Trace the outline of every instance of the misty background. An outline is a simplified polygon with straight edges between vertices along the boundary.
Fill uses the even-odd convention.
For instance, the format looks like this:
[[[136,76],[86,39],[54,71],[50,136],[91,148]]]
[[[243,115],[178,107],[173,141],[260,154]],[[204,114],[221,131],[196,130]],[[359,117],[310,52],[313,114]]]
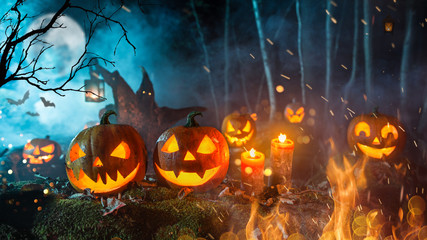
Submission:
[[[427,0],[406,1],[396,0],[357,1],[347,0],[321,1],[314,0],[258,1],[268,60],[271,70],[276,102],[276,121],[283,119],[283,109],[292,99],[301,102],[301,74],[298,50],[298,20],[296,12],[296,1],[300,4],[301,22],[301,46],[307,108],[315,108],[319,117],[318,126],[326,130],[335,127],[346,129],[350,116],[347,107],[357,115],[370,112],[378,106],[380,112],[399,117],[413,138],[424,139],[426,103],[427,49]],[[223,117],[234,111],[257,113],[259,121],[269,120],[269,97],[252,0],[195,1],[201,31],[204,37],[204,44],[201,40],[190,1],[133,1],[124,1],[125,7],[118,11],[114,18],[122,23],[128,31],[129,40],[136,46],[136,52],[122,40],[114,54],[114,49],[121,35],[118,26],[100,25],[92,40],[89,50],[115,62],[115,67],[107,65],[109,71],[118,71],[132,88],[136,92],[142,79],[141,66],[145,67],[153,83],[157,105],[175,108],[199,105],[208,108],[199,123],[219,128]],[[99,103],[85,103],[83,93],[65,92],[65,98],[51,92],[40,91],[24,82],[11,82],[0,88],[0,142],[4,147],[24,145],[28,139],[49,135],[65,147],[76,134],[90,121],[99,121],[99,110],[114,102],[110,86],[106,85],[106,101]],[[56,41],[74,37],[76,44],[55,44],[42,62],[58,68],[44,74],[52,86],[60,84],[66,76],[58,67],[65,68],[79,49],[79,42],[85,39],[76,37],[79,31],[72,27],[48,36],[48,40]],[[21,10],[36,18],[56,11],[63,1],[26,1]],[[350,79],[353,59],[354,9],[356,1],[359,7],[358,24],[358,54],[354,83],[347,98],[342,100],[345,85]],[[401,107],[401,68],[409,12],[412,16],[410,46],[405,50],[409,55],[406,79],[406,103]],[[372,41],[372,94],[365,101],[365,61],[363,40],[370,34]],[[326,39],[330,39],[330,95],[325,101],[326,64],[327,60]],[[88,69],[80,72],[67,87],[80,88],[90,76]],[[66,17],[77,23],[85,34],[86,30],[85,16],[73,11],[68,11]],[[23,104],[18,106],[8,104],[6,98],[20,99],[28,89],[31,97]],[[229,2],[228,37],[228,58],[225,54],[225,10]],[[385,33],[383,21],[389,15],[394,21],[394,33]],[[120,1],[101,0],[108,11],[120,6]],[[0,12],[5,12],[15,1],[8,0],[0,6]],[[369,20],[364,18],[362,5],[366,1],[369,5]],[[40,96],[55,103],[55,108],[43,106]],[[228,63],[228,98],[225,94],[225,67]],[[97,3],[80,0],[75,2],[88,7]],[[40,113],[38,117],[27,116],[26,111]],[[368,34],[365,30],[363,21],[372,27]],[[206,68],[205,44],[210,66]],[[215,110],[213,95],[218,106],[218,120]],[[32,23],[30,19],[23,28],[29,28]],[[276,90],[278,85],[283,86],[283,93]],[[0,26],[0,31],[4,31],[6,26]]]

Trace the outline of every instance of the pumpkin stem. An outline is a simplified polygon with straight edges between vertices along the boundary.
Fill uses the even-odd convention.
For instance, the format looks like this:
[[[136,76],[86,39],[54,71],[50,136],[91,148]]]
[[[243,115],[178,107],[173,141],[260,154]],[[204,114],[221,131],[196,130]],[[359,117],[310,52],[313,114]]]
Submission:
[[[200,125],[195,121],[194,117],[198,115],[203,116],[201,112],[197,111],[193,111],[187,115],[187,121],[185,127],[197,127]]]
[[[116,112],[112,110],[109,110],[105,112],[101,118],[100,125],[103,125],[110,124],[109,117],[109,116],[114,114],[115,115],[117,116]]]

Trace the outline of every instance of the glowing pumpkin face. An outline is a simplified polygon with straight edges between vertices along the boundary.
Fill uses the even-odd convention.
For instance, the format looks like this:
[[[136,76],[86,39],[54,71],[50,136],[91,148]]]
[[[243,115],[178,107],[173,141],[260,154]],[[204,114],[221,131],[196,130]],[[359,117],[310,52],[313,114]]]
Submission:
[[[160,182],[164,183],[173,188],[191,187],[195,192],[202,192],[207,191],[219,185],[225,177],[228,169],[229,161],[229,149],[226,141],[220,132],[214,128],[210,127],[201,127],[195,122],[194,117],[202,114],[199,112],[191,112],[187,118],[187,125],[175,127],[167,130],[161,135],[157,141],[153,156],[155,172]]]
[[[256,126],[254,120],[247,114],[243,114],[233,113],[224,118],[221,129],[230,147],[240,147],[246,144],[255,138],[256,130]]]
[[[110,194],[119,192],[125,188],[129,182],[142,180],[145,175],[146,167],[146,150],[144,142],[138,133],[133,127],[126,125],[109,124],[108,120],[108,116],[116,113],[109,111],[104,114],[100,125],[85,129],[78,134],[71,142],[66,158],[66,172],[72,186],[78,191],[82,191],[88,187],[97,194]]]
[[[60,159],[59,158],[61,154],[61,149],[60,145],[56,142],[49,139],[49,135],[45,139],[41,139],[37,138],[32,140],[25,145],[23,151],[23,155],[22,153],[23,158],[27,160],[29,164],[44,164],[49,162],[52,160]]]
[[[390,159],[402,152],[406,141],[406,134],[400,122],[395,117],[384,115],[377,113],[371,114],[363,114],[354,118],[350,123],[348,128],[347,135],[348,143],[351,148],[356,150],[357,153],[366,155],[373,159],[384,160]]]
[[[387,16],[384,20],[384,31],[390,33],[394,32],[393,31],[394,23],[393,17],[392,19],[390,16]]]
[[[387,22],[384,24],[384,28],[386,32],[392,32],[393,30],[393,23],[391,22]]]
[[[291,123],[300,123],[303,121],[305,114],[304,106],[302,104],[298,103],[291,103],[287,105],[284,111],[285,118]]]

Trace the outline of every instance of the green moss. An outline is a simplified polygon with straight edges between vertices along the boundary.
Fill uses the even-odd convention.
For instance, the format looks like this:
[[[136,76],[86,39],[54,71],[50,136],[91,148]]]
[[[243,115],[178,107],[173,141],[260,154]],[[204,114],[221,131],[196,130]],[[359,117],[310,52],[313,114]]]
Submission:
[[[102,207],[98,201],[70,199],[60,199],[49,205],[37,215],[33,231],[34,235],[41,239],[110,239],[117,236],[123,240],[130,239],[176,239],[183,234],[181,229],[187,229],[190,231],[184,234],[192,233],[196,236],[205,236],[209,233],[214,236],[219,234],[225,230],[227,226],[226,219],[222,219],[226,216],[225,206],[220,203],[191,198],[181,199],[174,198],[166,200],[152,202],[148,201],[141,203],[134,203],[126,200],[127,206],[120,209],[115,213],[103,217],[101,211]],[[157,192],[158,195],[154,194],[156,200],[168,197],[162,196]],[[164,189],[160,190],[167,195],[172,193]]]

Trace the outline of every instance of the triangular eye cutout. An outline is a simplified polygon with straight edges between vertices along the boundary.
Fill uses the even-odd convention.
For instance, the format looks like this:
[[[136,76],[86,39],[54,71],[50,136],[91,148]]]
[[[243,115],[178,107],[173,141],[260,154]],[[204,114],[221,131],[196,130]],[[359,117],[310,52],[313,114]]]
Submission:
[[[124,159],[128,159],[130,155],[130,149],[128,145],[123,140],[113,151],[110,156],[115,157],[116,157]]]
[[[86,156],[86,155],[83,151],[78,144],[77,142],[76,144],[74,144],[72,148],[71,147],[69,155],[71,162],[72,162],[82,157]]]
[[[227,121],[227,129],[226,127],[227,131],[228,132],[234,132],[235,130],[230,121]]]
[[[197,150],[198,153],[206,154],[210,154],[214,152],[217,149],[215,145],[210,138],[206,135],[205,135]]]
[[[243,129],[244,132],[249,132],[251,129],[251,124],[248,120],[244,128]]]
[[[296,112],[296,114],[300,114],[304,112],[304,108],[302,107],[300,107]]]
[[[292,109],[288,108],[286,110],[288,115],[292,115],[290,116],[294,115],[294,113]]]
[[[55,144],[50,144],[46,146],[45,146],[39,149],[46,153],[53,153],[55,148],[54,145]]]
[[[179,148],[175,135],[172,135],[165,143],[162,148],[161,151],[167,153],[171,153],[175,152],[179,150]]]

